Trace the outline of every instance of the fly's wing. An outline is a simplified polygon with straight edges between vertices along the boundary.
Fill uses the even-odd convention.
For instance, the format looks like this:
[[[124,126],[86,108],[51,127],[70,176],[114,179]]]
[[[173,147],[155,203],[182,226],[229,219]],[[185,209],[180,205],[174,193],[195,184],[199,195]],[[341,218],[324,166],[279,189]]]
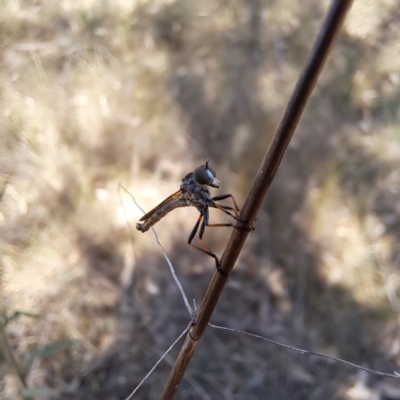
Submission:
[[[136,229],[142,232],[145,232],[149,229],[168,213],[174,209],[180,207],[184,207],[190,205],[184,195],[183,191],[181,189],[176,192],[168,197],[161,203],[154,208],[143,216],[139,221],[144,221],[136,223]]]

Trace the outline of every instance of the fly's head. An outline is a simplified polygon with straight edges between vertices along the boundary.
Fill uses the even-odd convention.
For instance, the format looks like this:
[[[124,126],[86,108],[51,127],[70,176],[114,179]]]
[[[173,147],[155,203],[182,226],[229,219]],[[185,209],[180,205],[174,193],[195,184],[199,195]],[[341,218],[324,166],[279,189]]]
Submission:
[[[207,160],[205,165],[199,167],[194,170],[193,175],[194,178],[197,183],[201,185],[205,185],[210,186],[216,188],[220,188],[220,186],[221,182],[217,179],[216,178],[216,174],[214,170],[207,164],[209,164],[208,160]]]

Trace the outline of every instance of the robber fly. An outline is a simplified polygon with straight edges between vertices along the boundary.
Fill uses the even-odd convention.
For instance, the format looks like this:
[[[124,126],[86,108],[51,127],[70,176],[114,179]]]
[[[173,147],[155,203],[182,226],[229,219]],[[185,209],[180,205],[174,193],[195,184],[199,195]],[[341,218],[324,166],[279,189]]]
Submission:
[[[136,225],[136,229],[144,233],[175,208],[193,206],[201,213],[188,239],[188,244],[192,247],[214,258],[216,262],[217,268],[220,272],[218,256],[205,244],[203,238],[205,227],[216,227],[229,226],[236,227],[231,223],[209,224],[209,207],[218,209],[237,220],[240,211],[232,194],[227,194],[211,197],[209,187],[220,188],[220,181],[216,179],[216,173],[210,166],[207,160],[206,164],[197,168],[182,179],[180,189],[142,217]],[[202,247],[192,244],[192,241],[198,231],[200,224],[199,240]],[[232,199],[234,207],[228,205],[218,204],[217,202],[228,198]]]

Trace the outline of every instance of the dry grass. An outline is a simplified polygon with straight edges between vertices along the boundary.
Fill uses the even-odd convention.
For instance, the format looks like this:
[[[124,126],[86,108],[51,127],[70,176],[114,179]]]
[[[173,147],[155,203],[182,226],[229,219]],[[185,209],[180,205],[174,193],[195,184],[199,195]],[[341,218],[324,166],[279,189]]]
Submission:
[[[31,386],[62,389],[59,399],[123,399],[187,324],[187,314],[151,235],[134,234],[132,244],[118,195],[118,182],[123,183],[147,210],[176,190],[183,175],[210,157],[224,186],[219,193],[232,192],[242,202],[315,36],[328,2],[309,0],[301,3],[264,1],[194,2],[156,0],[144,2],[115,1],[53,2],[9,0],[0,4],[0,178],[9,183],[0,203],[1,304],[4,312],[19,310],[43,314],[42,322],[22,318],[7,329],[15,354],[24,359],[31,350],[64,337],[76,337],[80,344],[35,365],[30,377]],[[400,10],[398,1],[356,1],[342,35],[331,56],[258,219],[255,233],[251,236],[216,313],[213,322],[261,334],[392,372],[399,369],[398,325],[399,321],[400,207],[399,45]],[[372,399],[393,389],[388,381],[358,375],[341,367],[287,353],[241,337],[208,332],[177,398],[316,399]],[[200,303],[213,269],[213,261],[189,249],[185,242],[196,217],[196,210],[180,209],[161,222],[157,229],[189,296]],[[151,377],[138,398],[157,399],[174,356]],[[0,368],[3,398],[15,399],[17,389],[11,373]],[[205,239],[220,253],[228,232],[214,230]],[[134,225],[140,215],[127,198],[122,197],[129,221]]]

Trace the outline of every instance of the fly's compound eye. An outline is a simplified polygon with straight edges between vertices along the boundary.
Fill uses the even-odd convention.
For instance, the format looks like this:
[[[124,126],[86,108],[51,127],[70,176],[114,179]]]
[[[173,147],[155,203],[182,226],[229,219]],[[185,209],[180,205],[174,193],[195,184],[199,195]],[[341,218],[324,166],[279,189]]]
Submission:
[[[211,179],[214,178],[216,178],[216,174],[215,170],[210,167],[209,166],[209,160],[206,160],[206,164],[203,166],[201,167],[203,168],[210,171],[212,175]]]
[[[215,170],[208,166],[207,168],[211,173],[214,178],[216,178],[216,174]]]
[[[194,178],[196,181],[198,183],[202,185],[207,185],[211,182],[213,178],[213,176],[209,175],[213,173],[208,169],[208,170],[203,167],[205,166],[201,166],[201,167],[196,168],[193,173]]]

